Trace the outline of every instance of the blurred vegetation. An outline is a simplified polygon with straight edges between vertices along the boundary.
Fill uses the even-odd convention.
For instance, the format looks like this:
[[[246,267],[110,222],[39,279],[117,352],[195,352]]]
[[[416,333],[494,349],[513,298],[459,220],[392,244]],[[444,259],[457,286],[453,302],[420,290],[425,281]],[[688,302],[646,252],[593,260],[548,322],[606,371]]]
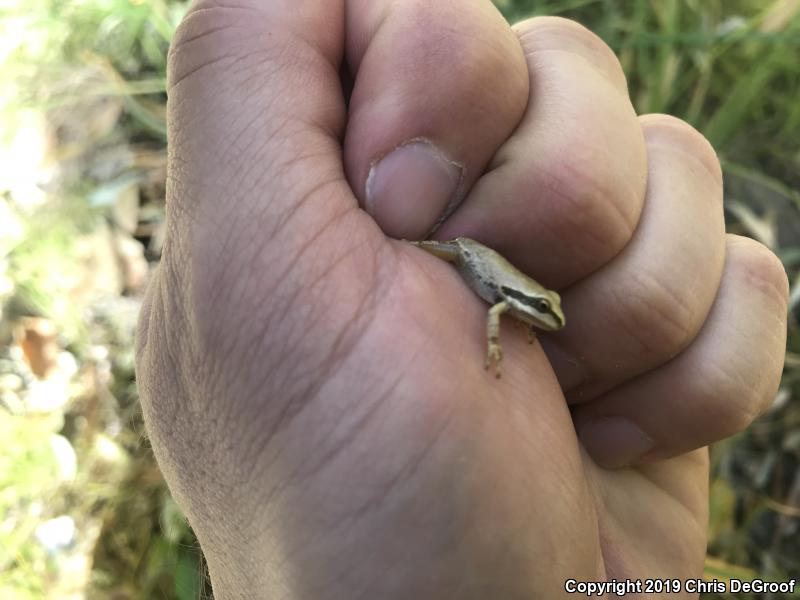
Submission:
[[[0,4],[0,285],[0,483],[0,598],[195,598],[208,592],[198,547],[182,515],[165,488],[144,436],[133,377],[132,336],[138,299],[159,256],[162,236],[165,168],[165,58],[170,38],[188,3],[164,0],[7,0]],[[783,382],[773,407],[749,430],[713,448],[711,519],[706,577],[786,580],[800,571],[800,342],[797,325],[800,273],[800,0],[495,0],[510,21],[536,14],[560,15],[578,20],[599,34],[621,56],[637,111],[676,114],[702,131],[717,147],[725,172],[728,229],[757,238],[781,255],[792,282],[788,352]]]

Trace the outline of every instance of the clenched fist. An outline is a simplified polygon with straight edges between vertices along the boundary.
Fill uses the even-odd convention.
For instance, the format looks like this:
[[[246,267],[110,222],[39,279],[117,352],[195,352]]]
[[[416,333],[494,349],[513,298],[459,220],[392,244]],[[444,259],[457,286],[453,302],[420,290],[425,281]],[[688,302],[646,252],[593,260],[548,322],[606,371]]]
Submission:
[[[161,266],[146,296],[138,339],[138,379],[149,436],[171,490],[189,518],[207,558],[216,599],[547,599],[565,596],[565,581],[699,576],[704,562],[707,500],[707,445],[744,428],[768,405],[777,386],[784,354],[787,281],[778,259],[762,245],[724,232],[720,165],[702,135],[674,117],[634,114],[619,61],[600,39],[573,21],[540,17],[510,27],[488,0],[338,0],[334,1],[206,0],[194,4],[175,37],[170,54],[168,232]],[[524,330],[503,324],[503,379],[484,371],[486,306],[447,264],[402,241],[431,234],[438,240],[467,235],[487,245],[562,297],[567,326],[530,347]]]

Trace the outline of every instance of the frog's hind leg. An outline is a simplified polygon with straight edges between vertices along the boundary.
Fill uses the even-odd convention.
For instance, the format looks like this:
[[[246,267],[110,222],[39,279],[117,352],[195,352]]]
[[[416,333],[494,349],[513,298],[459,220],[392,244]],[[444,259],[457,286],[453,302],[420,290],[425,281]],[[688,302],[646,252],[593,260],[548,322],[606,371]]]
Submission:
[[[456,241],[446,241],[424,240],[422,241],[412,241],[410,243],[430,253],[439,258],[448,262],[456,262],[461,254],[461,249]]]

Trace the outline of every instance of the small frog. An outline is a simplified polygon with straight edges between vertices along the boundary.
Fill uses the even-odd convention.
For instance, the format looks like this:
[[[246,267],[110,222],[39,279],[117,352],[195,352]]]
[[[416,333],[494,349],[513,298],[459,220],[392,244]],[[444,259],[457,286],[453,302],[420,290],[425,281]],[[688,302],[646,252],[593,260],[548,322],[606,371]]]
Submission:
[[[500,316],[507,312],[524,324],[529,325],[529,343],[535,340],[534,326],[546,331],[555,331],[565,327],[565,318],[560,305],[561,299],[557,292],[549,290],[517,269],[497,252],[469,238],[459,237],[449,241],[417,241],[412,244],[444,260],[454,263],[462,277],[478,296],[492,304],[487,316],[487,338],[488,346],[485,364],[487,370],[494,361],[496,377],[500,377],[500,364],[503,354],[499,342]]]

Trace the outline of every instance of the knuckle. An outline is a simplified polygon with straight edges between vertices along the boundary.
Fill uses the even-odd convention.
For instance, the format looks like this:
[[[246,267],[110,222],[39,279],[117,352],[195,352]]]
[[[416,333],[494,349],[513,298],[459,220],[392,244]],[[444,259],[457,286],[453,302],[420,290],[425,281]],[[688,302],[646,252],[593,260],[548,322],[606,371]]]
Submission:
[[[672,148],[697,161],[707,170],[718,187],[722,187],[722,172],[719,160],[711,143],[696,129],[686,122],[674,116],[663,114],[650,114],[639,117],[646,143],[650,146],[658,145]]]
[[[632,185],[621,185],[619,178],[614,174],[619,171],[608,162],[613,159],[585,144],[576,143],[569,151],[553,152],[534,176],[539,184],[543,184],[548,193],[542,197],[552,198],[552,205],[543,211],[552,230],[559,235],[581,241],[580,248],[587,257],[602,264],[617,254],[629,241],[637,225],[641,206],[636,188]]]
[[[713,423],[716,439],[721,439],[742,431],[767,410],[772,399],[772,395],[762,383],[749,375],[750,370],[736,368],[734,363],[726,365],[706,366],[704,376],[698,379],[700,387],[696,394],[696,405],[704,408],[705,416],[697,422]]]
[[[558,50],[567,52],[581,57],[603,74],[617,87],[627,93],[627,81],[621,65],[615,53],[602,38],[576,21],[562,17],[550,16],[528,18],[515,25],[514,28],[527,54],[534,52]]]
[[[774,301],[781,311],[785,309],[788,303],[789,289],[788,278],[784,267],[779,258],[766,246],[760,242],[743,236],[729,235],[727,247],[728,253],[728,266],[747,282],[748,289],[755,289]]]
[[[687,301],[684,294],[652,275],[639,274],[631,276],[631,281],[624,294],[619,294],[614,298],[619,307],[616,312],[620,330],[625,332],[634,343],[632,347],[639,361],[643,359],[654,364],[675,356],[689,344],[697,332],[698,315],[696,305]]]

